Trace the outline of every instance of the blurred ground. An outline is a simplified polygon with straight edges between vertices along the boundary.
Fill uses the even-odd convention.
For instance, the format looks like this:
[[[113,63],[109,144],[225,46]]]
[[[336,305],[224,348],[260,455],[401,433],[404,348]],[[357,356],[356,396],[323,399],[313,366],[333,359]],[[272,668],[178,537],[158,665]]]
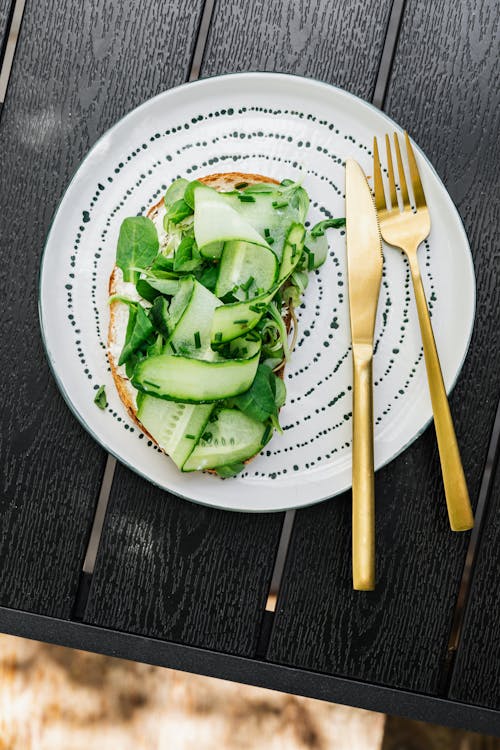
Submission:
[[[0,750],[193,750],[244,750],[256,748],[270,750],[331,750],[380,750],[385,722],[383,715],[202,677],[0,635]]]
[[[400,719],[362,710],[188,674],[6,636],[0,634],[0,750],[193,750],[446,750],[500,750],[500,741],[473,734]]]

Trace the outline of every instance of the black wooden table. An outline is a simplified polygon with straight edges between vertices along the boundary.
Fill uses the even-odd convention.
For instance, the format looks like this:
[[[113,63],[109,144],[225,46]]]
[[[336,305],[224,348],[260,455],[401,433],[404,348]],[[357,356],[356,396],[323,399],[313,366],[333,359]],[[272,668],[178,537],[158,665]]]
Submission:
[[[499,424],[500,367],[498,249],[500,148],[499,15],[497,0],[294,0],[150,0],[107,0],[0,0],[0,48],[3,58],[0,92],[6,93],[0,120],[1,355],[2,359],[1,425],[0,630],[18,635],[412,717],[500,734],[500,471],[496,471]],[[53,212],[73,171],[99,136],[127,111],[164,89],[198,77],[234,71],[263,69],[296,73],[334,83],[383,108],[412,134],[433,162],[458,207],[471,243],[477,277],[477,317],[470,351],[451,400],[478,524],[472,535],[449,532],[433,427],[376,476],[379,585],[374,593],[355,593],[350,586],[350,494],[289,515],[246,515],[207,509],[164,494],[109,458],[82,429],[63,402],[47,366],[38,330],[37,281],[41,251]],[[285,546],[291,529],[284,570],[275,565],[278,549]],[[277,604],[269,594],[274,570]]]

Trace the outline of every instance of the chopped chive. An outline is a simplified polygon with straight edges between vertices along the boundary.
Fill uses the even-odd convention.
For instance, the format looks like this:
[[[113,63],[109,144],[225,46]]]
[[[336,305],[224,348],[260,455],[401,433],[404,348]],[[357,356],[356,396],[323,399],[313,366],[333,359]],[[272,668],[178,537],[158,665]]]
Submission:
[[[264,228],[264,235],[266,238],[270,236],[270,232],[269,228]]]
[[[196,331],[194,335],[195,346],[197,349],[201,348],[201,342],[200,335],[199,331]]]
[[[248,353],[248,349],[247,347],[243,347],[241,350],[241,354],[244,355]]]
[[[307,262],[308,270],[311,271],[314,267],[315,258],[314,253],[310,252],[309,251],[307,258]]]
[[[250,276],[244,284],[241,284],[241,286],[242,290],[246,292],[254,282],[254,277],[252,276]]]
[[[161,388],[160,387],[159,385],[153,382],[146,380],[143,381],[143,382],[148,385],[157,389]]]
[[[270,245],[272,245],[274,242],[275,241],[273,237],[269,236],[266,239],[267,243]]]
[[[203,440],[208,442],[209,441],[212,439],[212,433],[207,431],[203,434],[202,439]]]
[[[288,201],[274,201],[273,200],[272,205],[275,209],[279,209],[284,208],[288,206]]]
[[[237,324],[243,325],[248,324],[248,319],[242,319],[240,320],[235,320],[234,323]]]
[[[234,186],[236,190],[237,189],[242,189],[248,186],[248,183],[246,182],[240,182]]]
[[[238,194],[238,197],[241,202],[255,202],[255,198],[253,195],[249,194]]]
[[[177,351],[175,346],[173,342],[170,342],[170,346],[172,350],[174,353],[174,355]]]
[[[257,303],[249,306],[249,309],[253,312],[259,313],[266,309],[266,305],[263,303]]]
[[[196,439],[194,435],[190,434],[186,434],[185,437],[186,439],[190,439],[194,440]]]
[[[220,342],[222,340],[222,336],[223,336],[222,332],[216,332],[214,338],[214,339],[216,342]]]
[[[261,338],[260,337],[256,332],[251,331],[246,334],[246,340],[249,341],[257,341]]]
[[[256,291],[256,296],[259,296],[265,292],[264,288],[260,287],[258,287]]]
[[[269,424],[268,424],[264,433],[262,440],[262,443],[264,446],[267,442],[273,429],[271,425]]]

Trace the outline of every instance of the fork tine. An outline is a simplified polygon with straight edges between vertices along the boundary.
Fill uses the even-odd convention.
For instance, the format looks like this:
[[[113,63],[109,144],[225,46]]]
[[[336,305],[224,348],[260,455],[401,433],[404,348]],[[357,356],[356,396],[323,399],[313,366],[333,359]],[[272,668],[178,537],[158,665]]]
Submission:
[[[409,208],[410,204],[406,180],[404,168],[397,133],[394,133],[394,140],[396,153],[396,157],[398,168],[400,189],[403,202],[404,208]]]
[[[385,138],[386,142],[387,164],[388,173],[391,204],[392,209],[398,209],[398,204],[394,172],[389,136],[386,134]]]
[[[376,137],[374,137],[373,152],[373,175],[375,195],[375,200],[376,210],[378,211],[386,209],[386,205],[382,174],[380,165],[378,145]]]
[[[412,146],[407,132],[405,130],[405,138],[410,174],[411,181],[415,202],[417,208],[422,208],[426,206],[426,200],[419,174],[418,168]]]

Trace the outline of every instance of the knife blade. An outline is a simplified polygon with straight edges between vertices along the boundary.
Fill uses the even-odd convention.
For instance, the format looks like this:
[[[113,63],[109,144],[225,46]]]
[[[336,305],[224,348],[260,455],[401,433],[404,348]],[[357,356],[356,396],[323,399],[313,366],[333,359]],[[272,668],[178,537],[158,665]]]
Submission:
[[[382,275],[383,259],[380,233],[374,202],[364,173],[356,161],[348,159],[346,163],[346,232],[349,300],[353,362],[353,456],[352,479],[352,543],[353,587],[357,590],[372,590],[375,586],[375,508],[374,485],[373,430],[373,379],[372,375],[373,345],[376,315]]]

